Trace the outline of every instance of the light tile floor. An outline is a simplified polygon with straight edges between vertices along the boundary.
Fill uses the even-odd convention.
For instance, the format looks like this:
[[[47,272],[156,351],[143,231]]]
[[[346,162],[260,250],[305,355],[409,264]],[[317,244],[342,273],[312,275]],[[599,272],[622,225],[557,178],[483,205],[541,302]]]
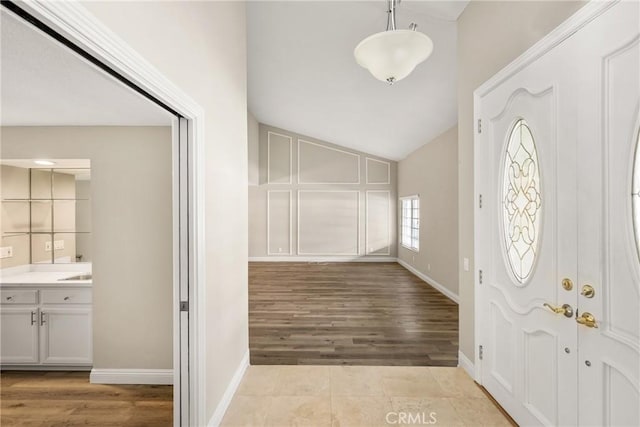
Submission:
[[[222,422],[222,426],[247,426],[358,427],[413,425],[457,426],[511,426],[509,422],[461,368],[431,367],[310,366],[250,366],[247,371]]]

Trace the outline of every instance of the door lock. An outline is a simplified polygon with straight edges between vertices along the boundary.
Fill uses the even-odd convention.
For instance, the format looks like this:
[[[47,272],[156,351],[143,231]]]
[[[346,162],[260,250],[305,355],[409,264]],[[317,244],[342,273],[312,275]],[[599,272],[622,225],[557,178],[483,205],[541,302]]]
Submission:
[[[574,311],[572,307],[568,304],[564,304],[560,307],[555,307],[548,303],[544,303],[543,306],[546,307],[556,314],[561,314],[569,318],[573,317]]]
[[[594,289],[591,285],[587,284],[585,284],[582,288],[581,295],[587,298],[593,298],[595,294],[595,290]]]
[[[573,282],[568,278],[564,278],[562,281],[562,286],[565,290],[569,291],[573,289]]]

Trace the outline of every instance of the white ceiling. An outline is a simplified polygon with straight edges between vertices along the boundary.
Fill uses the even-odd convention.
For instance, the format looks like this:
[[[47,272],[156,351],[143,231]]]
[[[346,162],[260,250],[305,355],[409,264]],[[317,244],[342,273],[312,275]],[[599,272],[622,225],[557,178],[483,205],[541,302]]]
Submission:
[[[123,126],[133,125],[166,126],[171,124],[172,115],[84,60],[69,49],[2,8],[0,15],[1,49],[1,108],[0,123],[4,126],[118,125]]]
[[[467,5],[468,1],[403,1],[397,8],[398,28],[407,28],[412,21],[418,24],[418,30],[427,34],[434,41],[434,51],[431,57],[417,67],[411,75],[391,86],[377,80],[365,69],[357,65],[353,56],[353,49],[364,37],[386,29],[386,1],[337,2],[314,1],[300,2],[250,2],[247,7],[248,29],[248,95],[249,109],[260,122],[391,159],[400,159],[457,123],[456,65],[456,19]]]

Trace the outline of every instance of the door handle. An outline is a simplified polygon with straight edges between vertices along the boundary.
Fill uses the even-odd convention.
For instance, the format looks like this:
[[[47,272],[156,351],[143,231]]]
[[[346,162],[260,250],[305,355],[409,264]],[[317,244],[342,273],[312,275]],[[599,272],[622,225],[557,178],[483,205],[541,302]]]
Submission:
[[[36,317],[37,313],[36,311],[31,311],[31,325],[33,326],[37,321]]]
[[[576,317],[576,321],[577,323],[585,326],[591,328],[598,328],[595,317],[590,313],[588,312],[583,312],[581,315]]]
[[[44,312],[40,312],[40,324],[41,326],[45,324],[46,322],[45,318],[45,314]]]
[[[564,304],[560,307],[555,307],[548,303],[544,303],[543,306],[546,307],[556,314],[561,314],[569,318],[573,317],[574,311],[572,307],[568,304]]]

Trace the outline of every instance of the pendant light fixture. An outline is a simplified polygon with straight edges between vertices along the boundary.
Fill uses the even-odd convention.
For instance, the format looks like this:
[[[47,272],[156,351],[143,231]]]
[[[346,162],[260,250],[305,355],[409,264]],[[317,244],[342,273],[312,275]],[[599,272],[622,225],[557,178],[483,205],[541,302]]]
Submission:
[[[354,50],[354,55],[357,63],[368,70],[377,79],[392,84],[408,76],[416,66],[427,59],[433,51],[433,42],[428,36],[416,30],[417,25],[412,23],[408,30],[396,29],[395,9],[400,0],[388,0],[388,17],[386,30],[372,35],[361,41]]]

